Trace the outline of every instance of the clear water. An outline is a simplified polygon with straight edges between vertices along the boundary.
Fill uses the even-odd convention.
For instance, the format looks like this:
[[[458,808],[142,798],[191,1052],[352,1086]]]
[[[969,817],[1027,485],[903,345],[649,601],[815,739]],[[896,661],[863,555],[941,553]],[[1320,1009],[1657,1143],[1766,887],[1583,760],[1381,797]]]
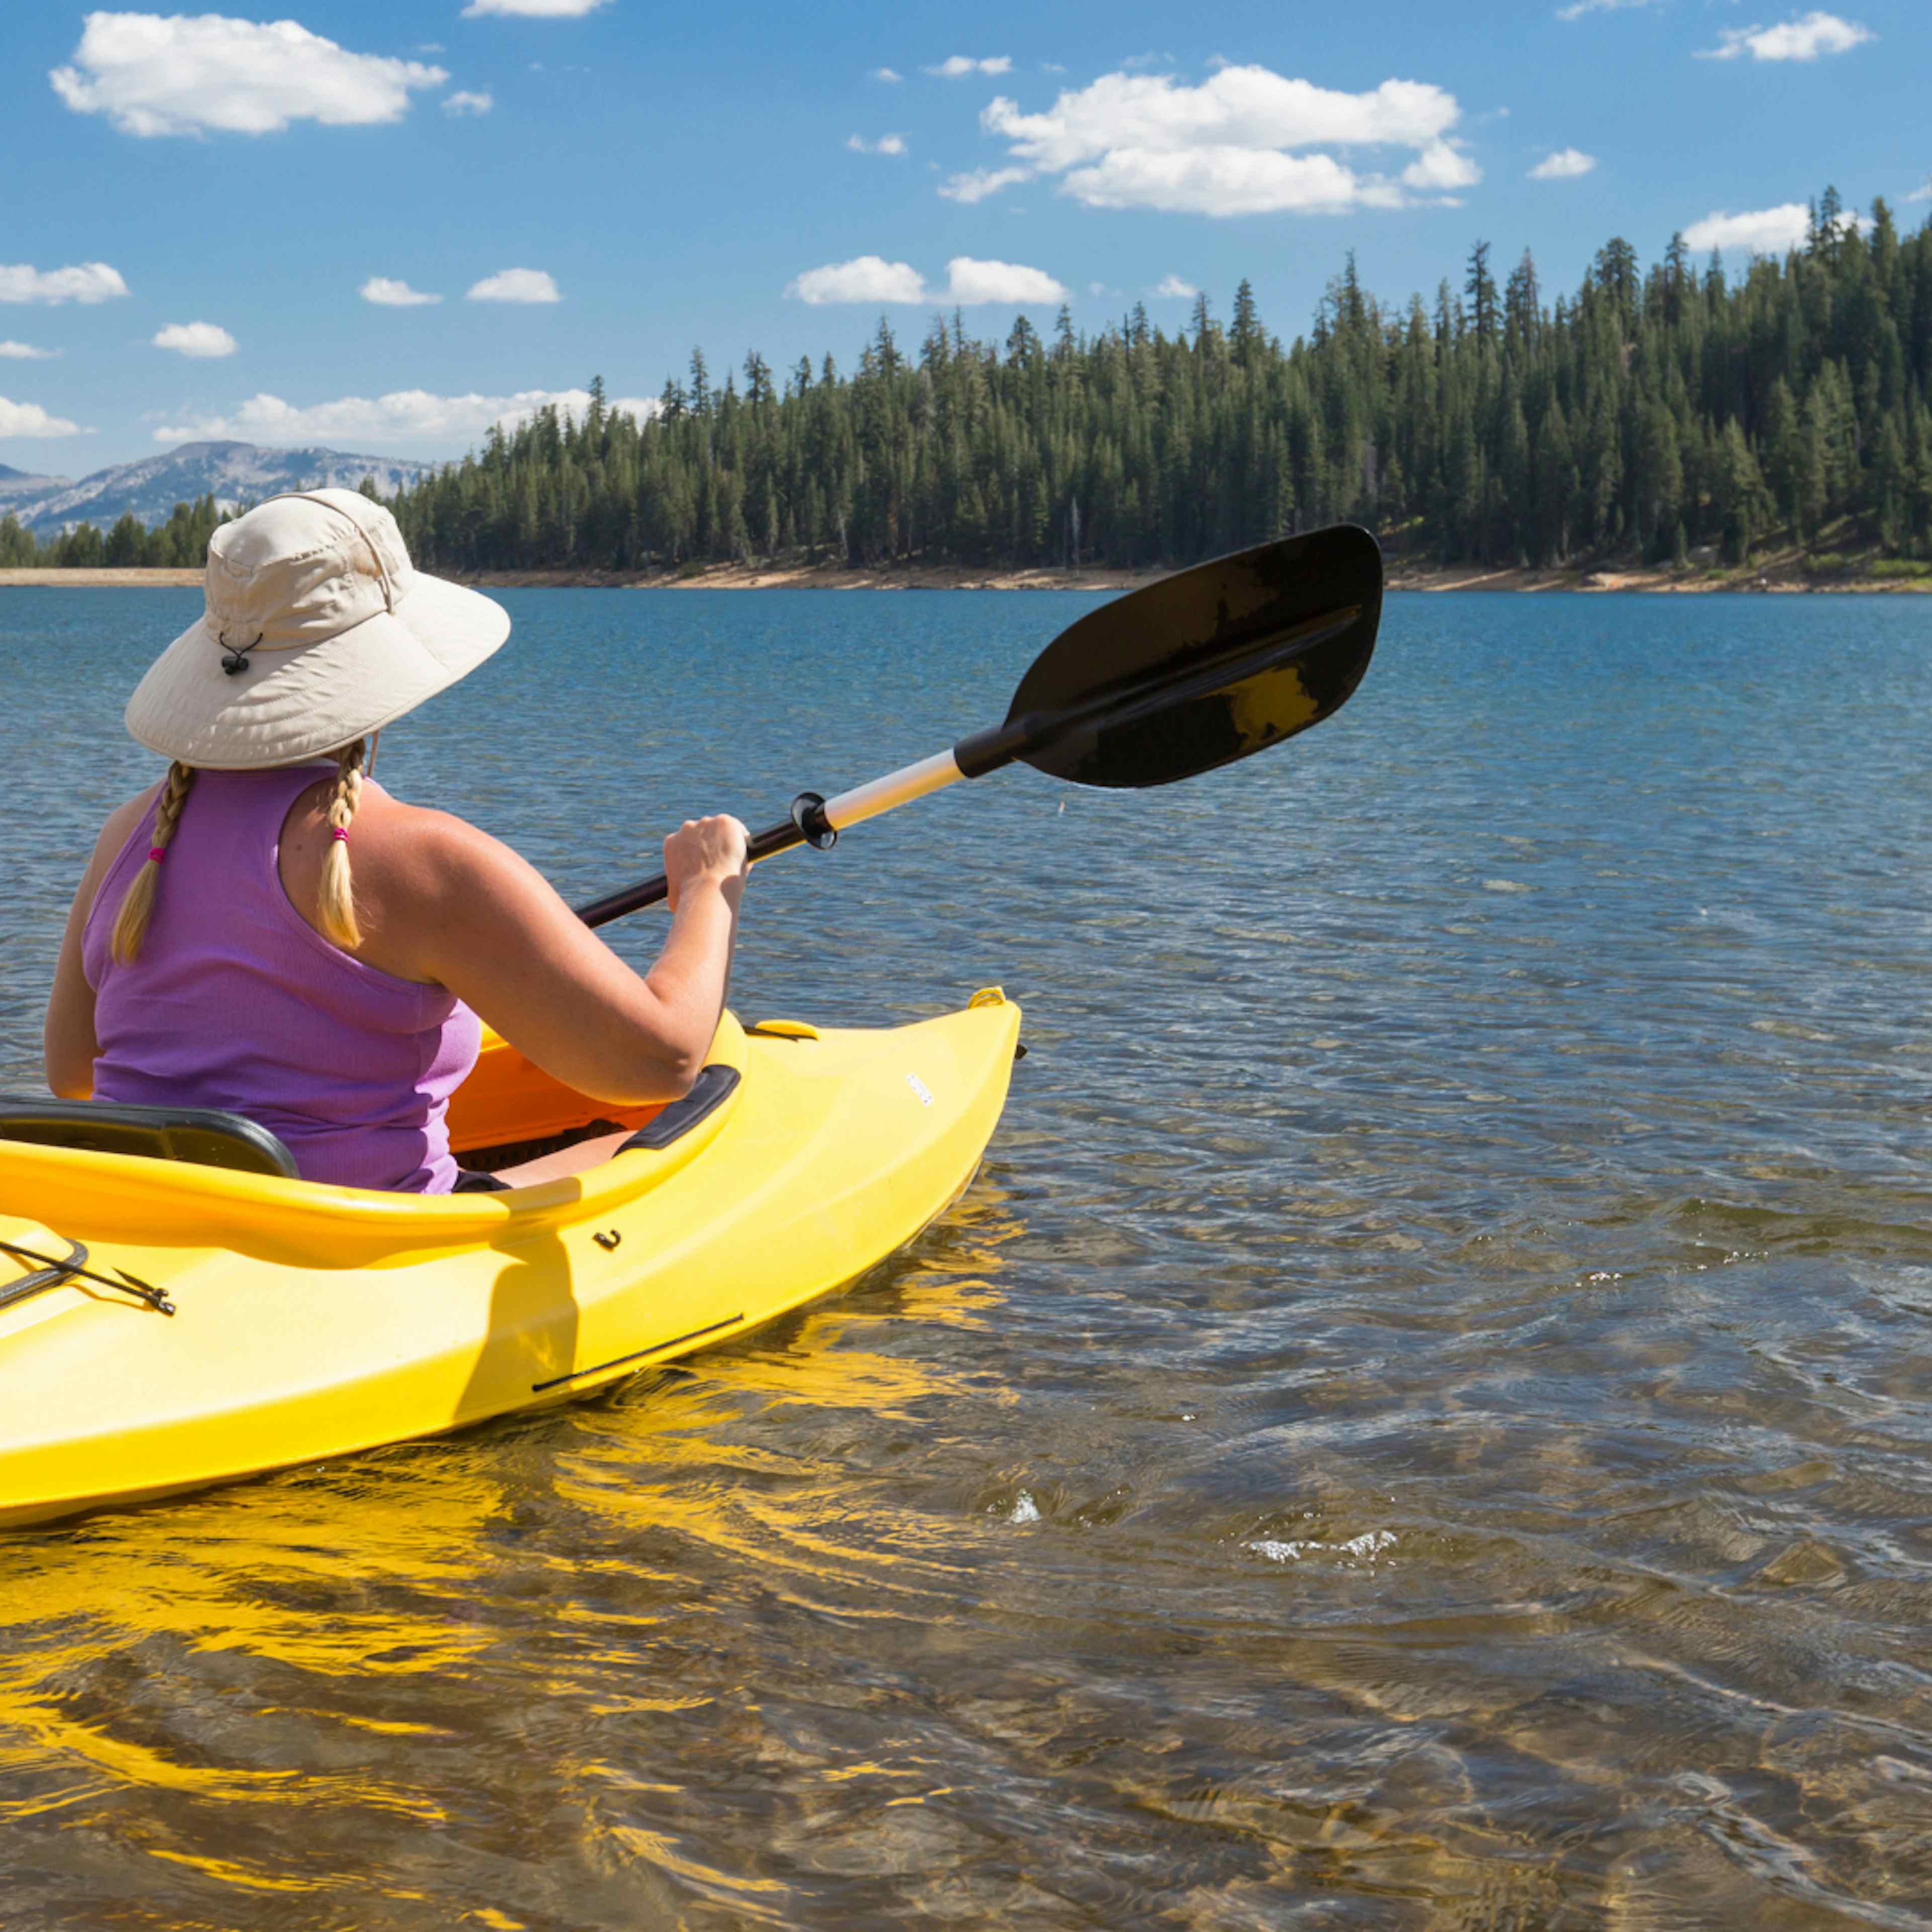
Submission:
[[[749,898],[739,1009],[851,1023],[933,1012],[993,980],[1025,1004],[1031,1045],[982,1177],[956,1212],[859,1290],[776,1329],[566,1411],[0,1543],[0,1919],[38,1928],[802,1927],[1922,1925],[1932,1918],[1932,604],[1910,600],[1461,598],[1392,599],[1376,666],[1346,711],[1289,748],[1168,792],[1101,796],[1008,773],[761,869]],[[652,870],[658,834],[699,808],[774,818],[800,785],[832,790],[993,721],[1034,652],[1094,600],[1072,595],[507,592],[518,634],[500,660],[385,742],[384,778],[505,833],[578,897]],[[64,903],[102,813],[152,773],[116,722],[138,668],[196,608],[193,592],[0,592],[12,760],[0,848],[12,904],[0,957],[0,1086],[36,1080],[40,1004]]]

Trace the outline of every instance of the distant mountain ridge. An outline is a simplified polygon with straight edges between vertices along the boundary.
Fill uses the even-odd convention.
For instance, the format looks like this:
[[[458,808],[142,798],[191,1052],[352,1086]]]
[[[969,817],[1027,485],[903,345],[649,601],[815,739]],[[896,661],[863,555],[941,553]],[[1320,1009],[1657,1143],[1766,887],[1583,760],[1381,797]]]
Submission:
[[[330,487],[356,488],[368,476],[385,496],[436,472],[441,464],[346,453],[319,447],[278,448],[232,440],[190,442],[158,455],[106,468],[78,480],[28,476],[0,464],[0,517],[10,514],[38,538],[51,538],[85,520],[105,531],[129,512],[149,527],[166,520],[176,503],[212,494],[224,508],[291,490]]]
[[[0,464],[0,517],[16,508],[20,500],[57,488],[69,487],[67,480],[22,472],[4,464]]]

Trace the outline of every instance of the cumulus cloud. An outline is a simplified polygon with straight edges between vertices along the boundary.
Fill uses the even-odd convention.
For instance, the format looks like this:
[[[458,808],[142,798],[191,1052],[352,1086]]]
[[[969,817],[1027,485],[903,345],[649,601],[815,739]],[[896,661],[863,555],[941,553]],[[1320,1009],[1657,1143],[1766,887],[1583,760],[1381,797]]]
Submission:
[[[1200,293],[1198,288],[1177,274],[1170,272],[1147,292],[1155,298],[1192,299]]]
[[[404,280],[373,275],[357,291],[363,300],[377,305],[403,307],[429,305],[440,303],[444,298],[440,294],[416,291]]]
[[[1566,21],[1574,21],[1593,12],[1617,10],[1644,8],[1656,3],[1656,0],[1571,0],[1571,3],[1558,8],[1556,17]]]
[[[441,105],[444,115],[453,116],[478,116],[488,114],[494,106],[494,98],[489,92],[459,90],[447,97]]]
[[[466,292],[468,300],[524,304],[554,304],[562,299],[553,278],[546,272],[521,268],[505,269],[476,283]]]
[[[43,272],[27,265],[0,265],[0,302],[57,305],[70,300],[86,306],[128,295],[127,286],[118,272],[105,263],[96,262]]]
[[[1906,198],[1908,201],[1915,202],[1932,201],[1932,178],[1928,178],[1926,182],[1917,189],[1910,192]]]
[[[806,272],[788,286],[785,295],[814,306],[842,303],[959,306],[993,304],[1059,303],[1069,298],[1067,288],[1045,272],[1022,265],[958,256],[949,261],[947,280],[942,287],[929,287],[921,272],[904,262],[890,262],[874,254]]]
[[[11,340],[0,340],[0,359],[52,359],[58,352],[45,350],[26,343]]]
[[[394,122],[407,113],[412,91],[442,86],[449,77],[442,68],[416,62],[352,52],[288,20],[261,23],[209,14],[194,16],[98,12],[88,15],[71,64],[53,70],[50,77],[58,96],[76,112],[106,114],[118,131],[142,136],[195,134],[212,130],[258,134],[280,130],[299,119],[339,126]]]
[[[1538,180],[1551,180],[1576,178],[1588,174],[1597,166],[1597,158],[1572,147],[1552,152],[1529,170],[1529,178]]]
[[[872,77],[880,82],[890,84],[898,83],[903,80],[903,76],[890,67],[882,66],[872,70]]]
[[[608,0],[471,0],[463,11],[463,17],[491,16],[538,18],[572,18],[582,16],[608,3]]]
[[[863,154],[874,154],[891,156],[903,156],[909,152],[904,136],[896,134],[889,134],[870,143],[856,134],[848,139],[847,147],[852,151]]]
[[[952,175],[937,190],[942,196],[967,205],[975,204],[1009,186],[1032,178],[1033,170],[1025,167],[1016,166],[994,169],[981,169]]]
[[[1816,10],[1780,25],[1720,30],[1719,46],[1702,52],[1701,58],[1728,60],[1748,56],[1758,62],[1812,62],[1823,55],[1843,53],[1877,38],[1869,28],[1828,13]]]
[[[928,299],[922,276],[908,263],[889,262],[878,255],[866,255],[838,264],[828,264],[800,274],[786,287],[785,294],[812,306],[841,303],[921,304]]]
[[[1684,230],[1685,242],[1694,250],[1741,249],[1757,254],[1781,254],[1805,242],[1810,214],[1805,204],[1795,202],[1762,210],[1733,214],[1718,211]]]
[[[946,304],[1058,303],[1066,301],[1070,292],[1053,277],[1036,268],[996,260],[976,260],[961,256],[950,261],[948,284],[936,298]]]
[[[0,438],[58,438],[83,433],[76,423],[51,415],[38,404],[14,402],[0,395]]]
[[[194,358],[208,359],[224,358],[236,353],[238,345],[231,334],[220,326],[199,322],[166,326],[152,338],[152,346]]]
[[[1403,169],[1400,178],[1405,185],[1419,190],[1443,193],[1476,184],[1481,178],[1481,171],[1463,152],[1445,141],[1435,141],[1425,147],[1415,160]]]
[[[1060,190],[1092,206],[1229,215],[1281,212],[1333,212],[1444,197],[1481,179],[1480,170],[1452,136],[1462,112],[1454,95],[1430,83],[1390,80],[1364,94],[1340,93],[1258,66],[1228,65],[1196,86],[1166,76],[1111,73],[1082,89],[1063,91],[1047,112],[1028,115],[1011,98],[997,97],[981,114],[983,130],[1008,142],[1011,159],[1038,172],[1062,175]],[[1354,147],[1410,149],[1414,156],[1396,177],[1359,171],[1330,152],[1302,151]]]
[[[928,74],[946,78],[962,78],[976,73],[992,76],[1003,75],[1010,71],[1012,65],[1010,56],[977,58],[956,55],[923,70]]]
[[[548,404],[581,416],[592,403],[589,392],[574,388],[558,392],[532,389],[506,395],[466,394],[445,396],[422,390],[398,391],[374,398],[350,397],[305,406],[296,406],[270,394],[257,394],[227,414],[157,428],[153,440],[164,443],[232,437],[287,443],[367,442],[446,446],[479,436],[495,424],[511,428]],[[644,422],[658,412],[660,404],[655,398],[620,398],[608,406]]]

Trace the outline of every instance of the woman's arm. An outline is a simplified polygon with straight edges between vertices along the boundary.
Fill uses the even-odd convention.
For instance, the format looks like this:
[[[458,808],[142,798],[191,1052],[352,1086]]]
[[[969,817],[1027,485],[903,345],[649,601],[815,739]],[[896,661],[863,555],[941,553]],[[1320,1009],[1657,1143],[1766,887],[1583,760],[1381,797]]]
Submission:
[[[622,1106],[680,1097],[701,1068],[724,1006],[746,866],[745,829],[734,818],[690,821],[664,842],[664,869],[673,883],[670,929],[657,962],[641,976],[580,922],[549,884],[514,851],[462,820],[366,793],[350,840],[358,908],[371,900],[362,957],[387,970],[445,986],[545,1072],[593,1098]]]
[[[103,877],[154,800],[154,788],[117,808],[106,822],[70,905],[58,955],[43,1032],[44,1066],[49,1090],[58,1098],[87,1100],[92,1094],[93,1066],[99,1051],[94,1030],[94,994],[85,976],[82,956],[84,929]]]

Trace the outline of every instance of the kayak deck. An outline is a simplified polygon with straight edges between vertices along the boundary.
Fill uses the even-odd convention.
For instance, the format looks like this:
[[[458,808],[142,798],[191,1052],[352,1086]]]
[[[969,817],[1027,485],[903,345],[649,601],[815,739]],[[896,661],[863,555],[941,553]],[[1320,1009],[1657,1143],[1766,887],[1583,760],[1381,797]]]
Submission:
[[[631,1150],[585,1174],[502,1192],[436,1197],[382,1194],[158,1161],[0,1142],[0,1241],[58,1261],[80,1244],[88,1273],[8,1298],[33,1264],[0,1252],[0,1525],[24,1523],[345,1454],[570,1397],[757,1326],[850,1281],[912,1238],[970,1180],[1004,1104],[1020,1011],[990,988],[967,1009],[896,1029],[833,1030],[778,1022],[742,1030],[728,1014],[711,1054],[724,1094],[664,1146]],[[636,1126],[658,1111],[616,1113],[553,1083],[496,1042],[452,1111],[460,1150],[538,1138],[608,1118]],[[172,1316],[111,1285],[124,1275],[166,1294]]]

